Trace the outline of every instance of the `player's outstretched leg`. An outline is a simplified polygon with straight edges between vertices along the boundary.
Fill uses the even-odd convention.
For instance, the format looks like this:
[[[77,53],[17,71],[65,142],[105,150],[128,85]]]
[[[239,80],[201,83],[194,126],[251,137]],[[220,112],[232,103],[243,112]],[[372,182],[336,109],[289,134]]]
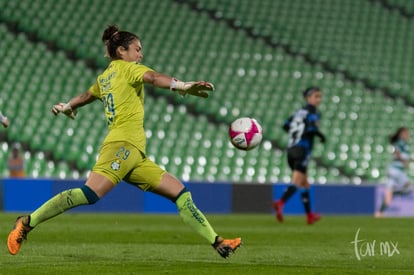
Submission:
[[[27,239],[27,235],[33,228],[29,226],[30,218],[30,216],[22,216],[18,217],[13,228],[8,237],[8,241],[7,243],[8,249],[10,254],[15,255],[18,253],[23,242],[23,241]]]
[[[179,211],[179,213],[185,223],[195,230],[196,232],[207,240],[223,258],[227,258],[232,253],[241,245],[241,238],[229,239],[224,239],[217,234],[214,230],[209,223],[207,219],[204,215],[197,207],[194,203],[192,199],[191,194],[185,187],[181,192],[177,198],[175,202]]]
[[[27,233],[39,224],[68,210],[77,206],[89,204],[93,204],[99,200],[99,197],[86,185],[81,188],[77,188],[66,190],[56,195],[50,199],[28,216],[18,217],[13,229],[10,233],[8,239],[8,247],[10,254],[15,255],[18,253],[23,242],[27,238]]]

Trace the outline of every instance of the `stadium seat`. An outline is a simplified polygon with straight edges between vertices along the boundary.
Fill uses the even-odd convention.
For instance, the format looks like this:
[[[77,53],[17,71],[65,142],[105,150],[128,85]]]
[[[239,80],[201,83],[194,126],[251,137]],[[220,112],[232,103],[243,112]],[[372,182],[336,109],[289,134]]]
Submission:
[[[148,141],[148,153],[168,169],[198,180],[211,176],[216,180],[258,181],[264,175],[266,183],[290,177],[290,171],[280,151],[286,147],[287,137],[280,127],[292,111],[303,104],[300,93],[306,86],[320,85],[324,92],[321,128],[330,134],[326,145],[316,146],[315,153],[320,171],[312,172],[315,180],[321,179],[342,181],[344,177],[351,181],[356,170],[358,175],[371,181],[380,180],[384,175],[383,168],[389,152],[370,150],[368,164],[364,158],[365,154],[342,153],[340,144],[358,144],[360,148],[387,146],[386,137],[398,123],[409,125],[414,116],[405,100],[413,104],[412,85],[412,62],[399,53],[405,52],[413,32],[411,25],[398,13],[385,11],[380,5],[367,1],[334,1],[324,0],[309,4],[299,0],[279,1],[196,1],[198,7],[214,11],[217,21],[204,12],[200,13],[172,0],[161,3],[145,0],[138,3],[122,0],[106,5],[100,5],[95,1],[74,0],[64,4],[59,1],[19,1],[19,5],[12,1],[0,0],[2,22],[17,23],[21,34],[12,34],[1,22],[0,29],[5,47],[0,53],[4,65],[0,70],[2,97],[1,111],[17,119],[7,131],[8,139],[27,143],[30,150],[47,152],[56,161],[75,163],[83,176],[90,168],[106,130],[102,114],[102,106],[98,103],[86,107],[89,111],[80,111],[79,120],[72,121],[50,115],[50,106],[61,100],[66,100],[88,88],[95,80],[97,72],[86,67],[84,60],[93,60],[102,70],[106,65],[100,35],[108,21],[118,22],[121,27],[138,33],[143,40],[145,61],[150,67],[186,80],[206,79],[215,83],[216,89],[207,100],[174,96],[164,97],[168,92],[157,89],[146,94],[146,130],[153,135]],[[272,158],[269,162],[244,163],[241,168],[220,151],[228,150],[227,125],[238,116],[252,116],[260,121],[264,129],[264,140],[278,146],[261,157],[262,147],[258,148],[254,158]],[[207,160],[204,165],[176,165],[174,160],[178,155],[183,160],[205,156],[210,156],[225,167]],[[359,79],[366,79],[370,84],[386,88],[395,99],[375,90],[368,90],[362,82],[353,81],[337,71],[344,71]],[[151,24],[140,16],[129,22],[125,18],[138,8],[152,14]],[[393,5],[410,9],[410,1],[392,0]],[[50,165],[40,165],[36,171],[50,174]],[[25,35],[34,33],[40,38],[40,43],[30,41]],[[72,51],[78,61],[68,59],[65,51]],[[92,10],[102,14],[98,19],[88,16]],[[46,45],[52,42],[59,50],[53,53]],[[176,33],[180,33],[180,39],[189,43],[177,43]],[[16,50],[12,45],[17,42],[24,50]],[[245,157],[237,152],[234,157],[236,161]],[[204,147],[205,140],[211,140],[209,149]],[[64,166],[61,174],[72,175]],[[276,48],[261,37],[277,43]],[[256,36],[249,36],[245,30],[251,30]],[[362,19],[357,17],[361,13],[368,14]],[[227,22],[233,22],[237,28],[230,27]],[[333,70],[328,70],[321,64],[327,64]],[[26,97],[33,94],[37,97],[32,100]],[[316,64],[310,63],[307,58],[315,60]],[[271,16],[276,9],[279,16]],[[124,17],[116,16],[122,10]],[[23,113],[18,110],[30,110]]]

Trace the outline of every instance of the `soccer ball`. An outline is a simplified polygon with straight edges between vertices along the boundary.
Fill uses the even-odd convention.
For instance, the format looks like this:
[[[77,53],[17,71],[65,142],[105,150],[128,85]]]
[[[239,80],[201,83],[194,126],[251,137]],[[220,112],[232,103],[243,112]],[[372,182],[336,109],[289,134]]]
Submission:
[[[237,148],[241,150],[250,150],[254,148],[261,142],[263,135],[262,127],[255,119],[247,117],[243,117],[237,119],[230,124],[229,131],[229,135],[231,143]]]

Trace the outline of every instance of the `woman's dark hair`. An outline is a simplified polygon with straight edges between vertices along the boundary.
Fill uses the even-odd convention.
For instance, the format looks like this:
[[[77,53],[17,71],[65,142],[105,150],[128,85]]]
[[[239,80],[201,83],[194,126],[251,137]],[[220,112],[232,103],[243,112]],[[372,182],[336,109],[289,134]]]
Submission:
[[[303,97],[306,98],[312,94],[313,93],[317,91],[321,91],[322,90],[318,87],[314,87],[313,85],[313,87],[309,87],[303,91]]]
[[[117,58],[117,54],[116,51],[119,46],[121,46],[127,50],[132,42],[132,41],[136,39],[140,40],[138,36],[132,33],[125,31],[120,31],[117,25],[109,25],[104,31],[102,37],[102,41],[105,43],[107,50],[108,55],[112,58]]]
[[[389,140],[391,144],[395,143],[400,137],[401,132],[405,131],[408,129],[405,127],[399,127],[393,134],[389,136]]]

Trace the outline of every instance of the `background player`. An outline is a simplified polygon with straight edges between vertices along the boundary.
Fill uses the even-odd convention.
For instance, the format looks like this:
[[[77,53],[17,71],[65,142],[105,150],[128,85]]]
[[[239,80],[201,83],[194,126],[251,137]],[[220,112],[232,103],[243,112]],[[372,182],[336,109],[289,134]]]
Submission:
[[[389,165],[387,173],[387,184],[382,203],[380,208],[375,214],[376,217],[383,217],[384,213],[391,203],[392,200],[395,193],[407,192],[409,190],[410,184],[407,172],[408,167],[411,160],[410,156],[410,152],[408,143],[410,136],[408,128],[404,127],[400,127],[390,136],[389,140],[393,147],[393,156],[392,160]]]
[[[312,224],[320,219],[320,215],[312,212],[311,207],[309,191],[310,184],[307,178],[307,169],[312,151],[314,136],[318,136],[322,142],[326,141],[324,135],[319,131],[318,126],[321,117],[317,109],[322,100],[322,91],[316,87],[311,87],[302,92],[307,104],[291,116],[283,125],[283,129],[288,132],[289,136],[287,155],[288,163],[292,171],[291,185],[285,190],[281,198],[273,203],[273,207],[276,212],[276,217],[279,222],[283,222],[283,209],[284,205],[299,188],[301,192],[302,200],[307,217],[307,223]]]
[[[102,39],[106,47],[106,54],[111,60],[110,64],[88,91],[71,99],[67,104],[61,103],[54,106],[52,111],[56,115],[61,112],[74,119],[78,108],[91,103],[98,99],[103,102],[104,109],[109,131],[101,147],[98,159],[83,187],[66,190],[50,199],[30,215],[19,217],[8,238],[8,251],[13,255],[17,254],[28,232],[41,223],[70,209],[77,206],[96,203],[100,199],[122,180],[140,188],[145,191],[151,191],[164,197],[175,203],[183,220],[214,247],[221,256],[226,258],[240,246],[241,242],[240,238],[225,240],[215,232],[203,214],[194,204],[190,193],[180,181],[149,159],[146,154],[146,139],[144,127],[144,83],[179,92],[182,96],[187,94],[203,97],[207,97],[214,88],[212,84],[204,81],[192,82],[184,82],[163,74],[158,73],[140,63],[143,57],[141,41],[135,34],[125,31],[121,31],[115,26],[110,26],[103,32]]]

